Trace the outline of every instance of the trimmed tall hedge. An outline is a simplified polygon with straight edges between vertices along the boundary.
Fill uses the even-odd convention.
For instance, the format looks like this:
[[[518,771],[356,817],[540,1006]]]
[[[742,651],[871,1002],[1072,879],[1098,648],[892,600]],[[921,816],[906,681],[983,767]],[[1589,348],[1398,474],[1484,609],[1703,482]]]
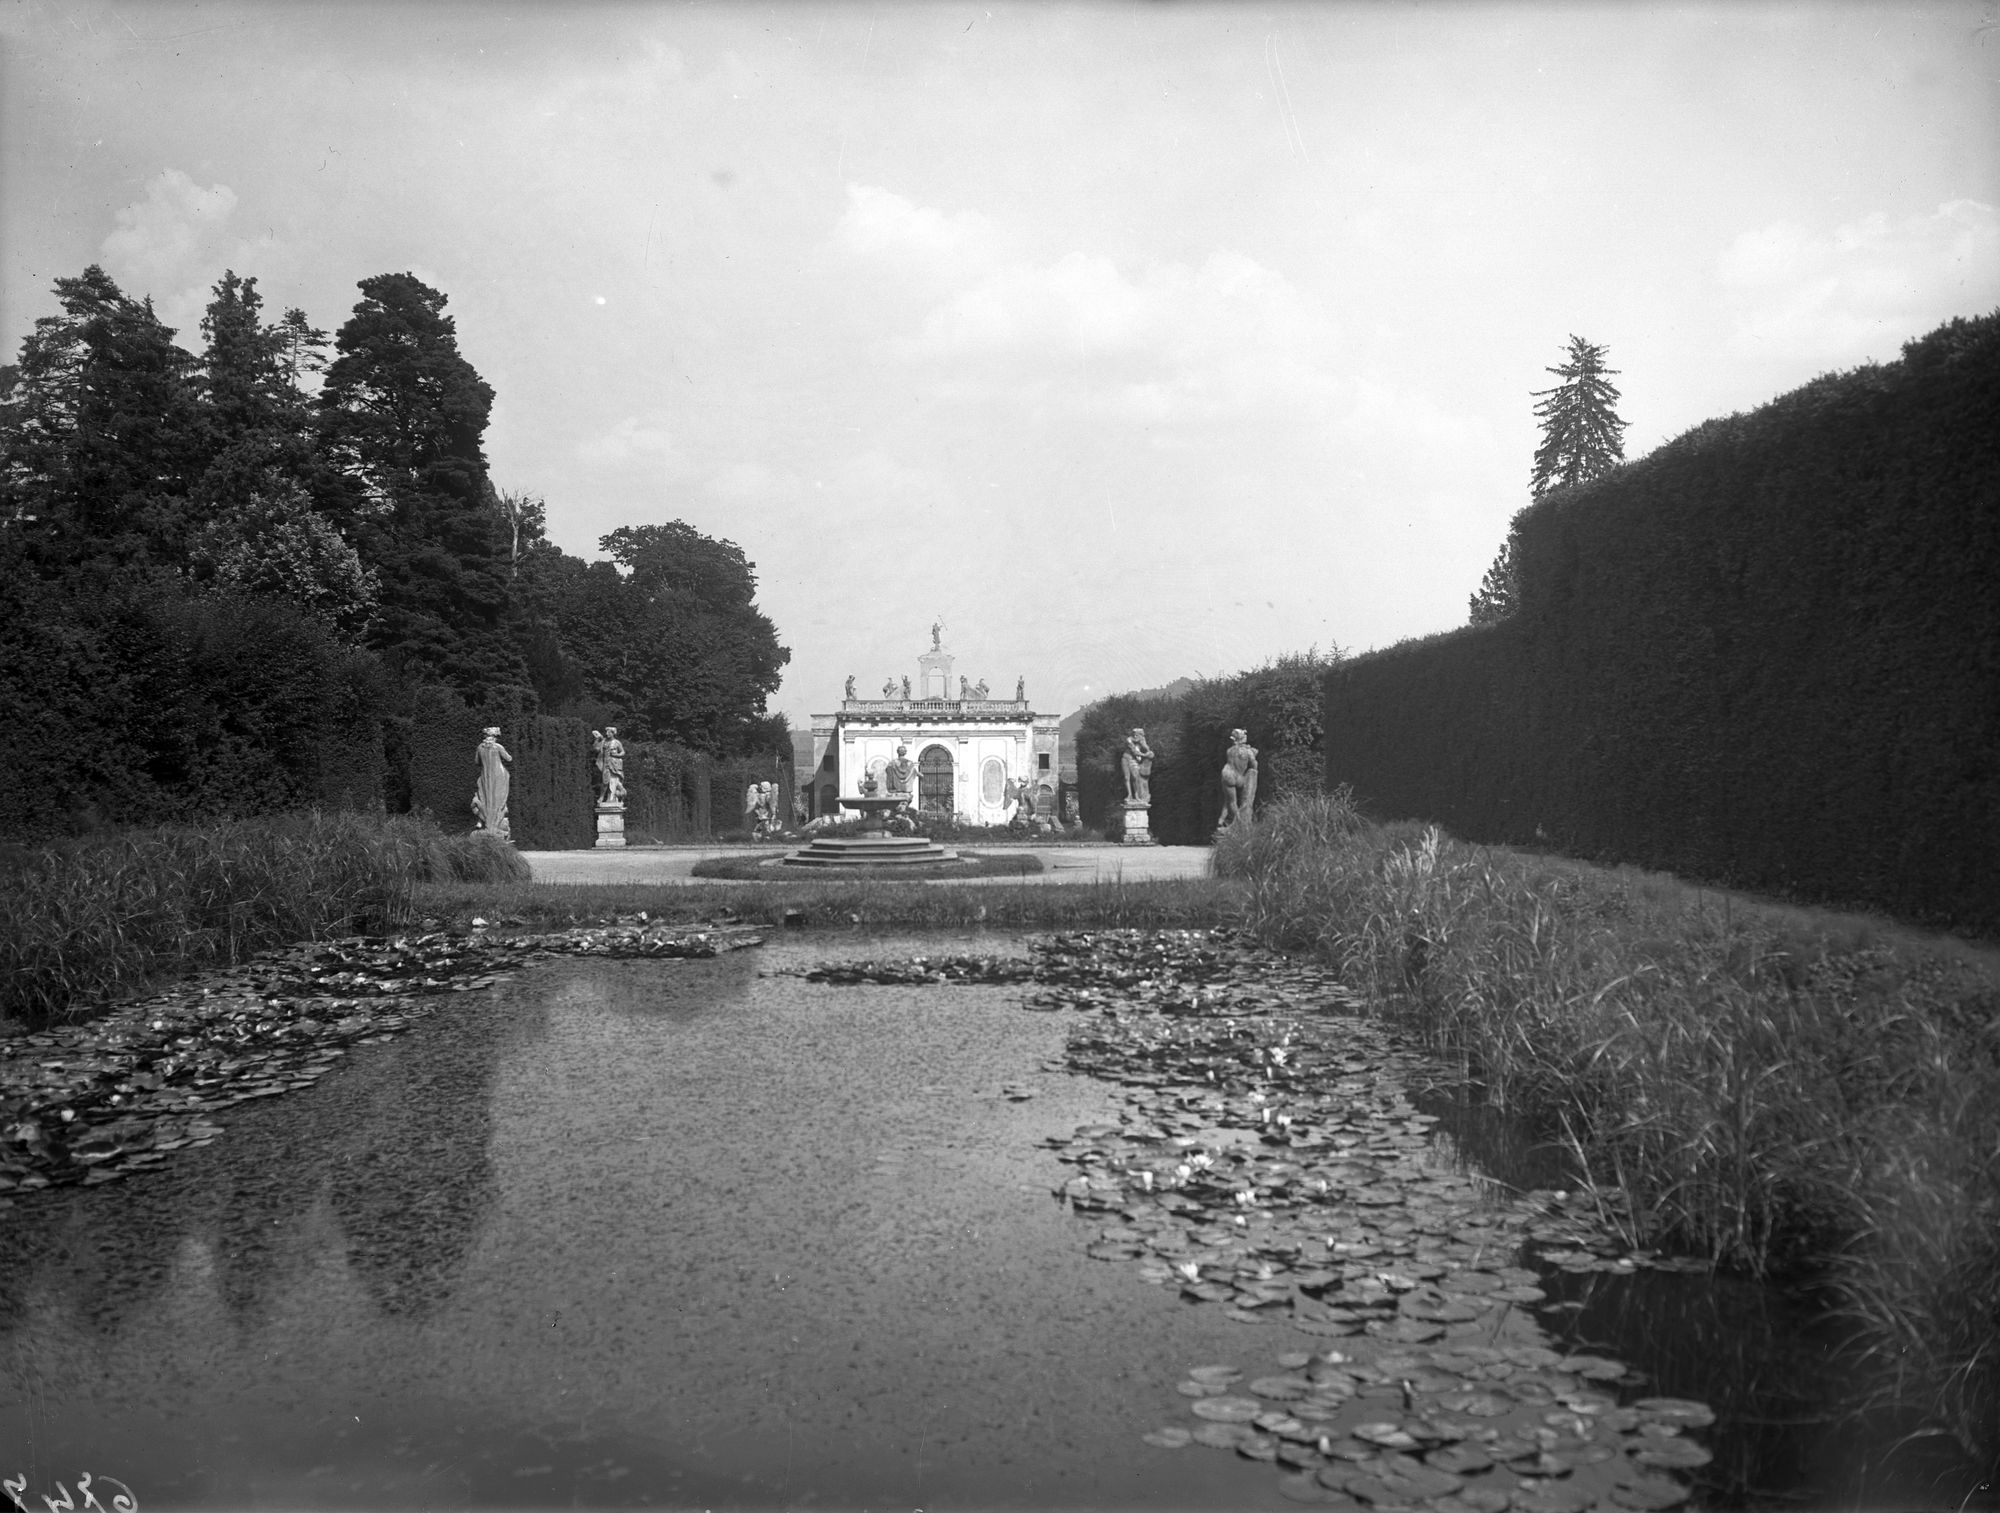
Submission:
[[[1713,421],[1588,486],[1548,496],[1520,516],[1515,552],[1519,608],[1510,620],[1391,648],[1338,666],[1325,676],[1326,775],[1381,815],[1430,819],[1469,839],[1538,846],[1820,901],[1869,906],[1912,919],[2000,935],[2000,313],[1949,324],[1905,347],[1901,361],[1822,378],[1749,414]]]
[[[65,584],[42,582],[0,542],[0,795],[0,839],[27,844],[106,827],[205,823],[309,807],[375,809],[381,806],[380,678],[375,662],[286,601],[200,590],[171,579],[84,578]]]

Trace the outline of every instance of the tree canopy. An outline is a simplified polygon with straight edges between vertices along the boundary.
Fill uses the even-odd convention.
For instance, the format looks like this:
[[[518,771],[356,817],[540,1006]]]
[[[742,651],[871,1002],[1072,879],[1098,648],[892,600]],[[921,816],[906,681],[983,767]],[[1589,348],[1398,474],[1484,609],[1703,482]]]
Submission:
[[[151,306],[95,266],[53,284],[57,312],[40,319],[0,378],[0,628],[0,765],[17,779],[0,797],[0,833],[60,830],[65,810],[139,823],[311,800],[329,751],[357,742],[382,761],[382,731],[425,685],[444,689],[475,710],[572,712],[721,756],[788,747],[782,720],[764,709],[790,655],[755,602],[756,574],[741,548],[677,521],[620,528],[601,538],[605,560],[585,563],[550,544],[542,498],[494,488],[483,447],[494,393],[459,350],[445,295],[405,272],[371,276],[333,341],[296,308],[271,321],[256,279],[225,269],[200,320],[200,351],[185,350]]]

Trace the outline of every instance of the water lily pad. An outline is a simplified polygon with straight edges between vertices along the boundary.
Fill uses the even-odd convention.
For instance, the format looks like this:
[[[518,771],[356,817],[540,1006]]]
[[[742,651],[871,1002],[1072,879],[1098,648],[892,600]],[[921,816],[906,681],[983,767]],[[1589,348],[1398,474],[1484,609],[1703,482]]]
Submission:
[[[1628,1406],[1647,1419],[1686,1428],[1701,1428],[1711,1426],[1715,1421],[1715,1413],[1704,1403],[1692,1400],[1663,1397],[1650,1397],[1636,1400]]]
[[[1648,1513],[1674,1507],[1686,1501],[1690,1494],[1687,1488],[1669,1478],[1656,1476],[1644,1476],[1630,1482],[1615,1486],[1611,1489],[1610,1498],[1619,1506]]]
[[[1246,1423],[1204,1423],[1192,1432],[1192,1441],[1209,1447],[1228,1450],[1233,1449],[1242,1439],[1255,1436],[1257,1431]]]
[[[1662,1438],[1648,1438],[1633,1445],[1629,1452],[1632,1459],[1641,1464],[1657,1468],[1694,1469],[1709,1464],[1713,1458],[1707,1449],[1690,1441],[1672,1437]]]
[[[1356,1438],[1383,1447],[1395,1449],[1412,1449],[1418,1446],[1417,1439],[1405,1431],[1400,1423],[1392,1421],[1376,1421],[1353,1426],[1349,1432]]]
[[[1201,1365],[1189,1369],[1187,1375],[1190,1380],[1203,1383],[1227,1384],[1241,1379],[1244,1373],[1240,1369],[1227,1365]]]
[[[1260,1397],[1282,1401],[1288,1401],[1308,1396],[1313,1391],[1313,1383],[1305,1377],[1288,1375],[1258,1378],[1248,1383],[1247,1390]]]
[[[1193,1437],[1191,1431],[1181,1427],[1169,1426],[1152,1431],[1142,1436],[1144,1442],[1162,1448],[1182,1448],[1191,1443]]]
[[[1293,1502],[1358,1510],[1360,1505],[1347,1496],[1344,1492],[1322,1484],[1314,1473],[1303,1471],[1281,1477],[1278,1484],[1280,1495]]]
[[[1429,1505],[1434,1513],[1501,1513],[1510,1506],[1511,1500],[1509,1493],[1496,1487],[1490,1487],[1473,1484],[1434,1500]]]
[[[1375,1320],[1364,1325],[1365,1333],[1378,1339],[1398,1343],[1420,1343],[1441,1337],[1446,1332],[1443,1325],[1406,1318],[1399,1318],[1389,1321]]]
[[[1542,1481],[1532,1482],[1524,1480],[1512,1490],[1509,1506],[1517,1513],[1583,1513],[1596,1499],[1592,1492],[1563,1481]]]
[[[1473,1443],[1454,1443],[1428,1452],[1425,1457],[1426,1463],[1440,1470],[1462,1476],[1485,1470],[1495,1465],[1493,1457]]]
[[[1203,1399],[1194,1403],[1191,1409],[1196,1415],[1217,1423],[1248,1423],[1263,1411],[1263,1405],[1253,1399],[1233,1396],[1224,1396]]]
[[[1587,1355],[1564,1357],[1557,1366],[1563,1372],[1593,1380],[1616,1380],[1626,1375],[1626,1368],[1620,1363],[1606,1358]]]

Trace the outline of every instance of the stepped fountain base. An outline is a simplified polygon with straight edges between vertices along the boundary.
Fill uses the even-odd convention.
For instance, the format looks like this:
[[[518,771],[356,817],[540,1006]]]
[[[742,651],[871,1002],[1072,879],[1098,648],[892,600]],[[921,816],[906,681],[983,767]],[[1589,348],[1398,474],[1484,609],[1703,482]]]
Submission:
[[[838,800],[841,806],[862,811],[863,823],[860,833],[848,837],[817,837],[806,846],[782,858],[781,865],[825,868],[894,867],[956,862],[960,857],[923,836],[892,835],[887,822],[910,801],[905,793],[880,796],[866,795]]]

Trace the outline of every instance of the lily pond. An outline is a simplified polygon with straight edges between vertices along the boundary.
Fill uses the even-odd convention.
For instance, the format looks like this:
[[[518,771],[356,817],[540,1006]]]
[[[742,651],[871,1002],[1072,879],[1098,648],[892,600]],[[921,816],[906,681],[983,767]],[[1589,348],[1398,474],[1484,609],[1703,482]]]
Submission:
[[[1566,1189],[1562,1164],[1446,1091],[1319,971],[1221,932],[839,936],[655,929],[638,923],[552,936],[431,936],[294,949],[70,1029],[0,1041],[0,1504],[103,1506],[249,1508],[565,1506],[1343,1508],[1473,1511],[1934,1505],[1943,1492],[1838,1420],[1835,1351],[1780,1294],[1619,1244],[1616,1209]]]

